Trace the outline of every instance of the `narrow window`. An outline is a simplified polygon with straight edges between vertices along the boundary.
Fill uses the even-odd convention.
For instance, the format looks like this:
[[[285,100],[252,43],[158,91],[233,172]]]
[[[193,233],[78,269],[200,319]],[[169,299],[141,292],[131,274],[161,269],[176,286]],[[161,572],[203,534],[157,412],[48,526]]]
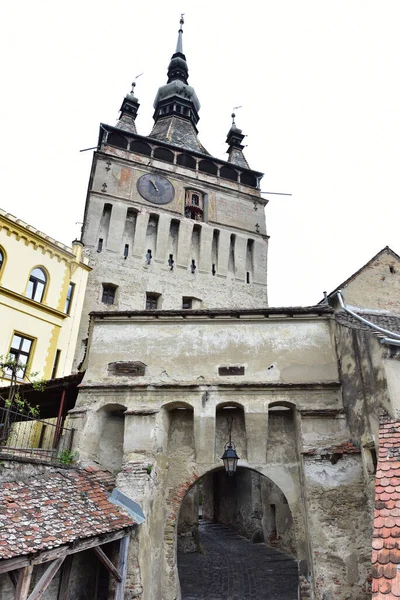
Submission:
[[[216,272],[216,267],[214,263],[212,265],[212,275],[215,276]]]
[[[250,273],[248,272],[246,272],[246,283],[249,284],[250,284]]]
[[[1,270],[4,260],[4,255],[1,249],[0,250],[0,270]]]
[[[170,268],[170,270],[173,270],[174,267],[174,263],[173,254],[169,254],[168,264]]]
[[[182,302],[182,308],[185,309],[192,309],[193,299],[190,297],[183,297]]]
[[[199,206],[199,196],[196,194],[192,194],[192,205],[195,206]]]
[[[22,335],[18,334],[14,334],[8,356],[9,359],[15,361],[15,365],[13,367],[9,367],[4,370],[5,374],[9,376],[15,375],[18,379],[23,379],[25,376],[31,354],[32,348],[33,340]]]
[[[115,300],[116,286],[109,284],[103,284],[102,301],[103,303],[111,305],[114,304]]]
[[[195,274],[196,270],[196,266],[194,258],[191,263],[191,273],[194,274]]]
[[[154,293],[146,293],[146,310],[156,310],[158,307],[159,302],[160,294]]]
[[[146,255],[146,260],[147,264],[150,264],[151,263],[152,255],[151,249],[148,249]]]
[[[75,284],[71,281],[68,288],[67,294],[64,312],[68,315],[70,314],[71,306],[74,292]]]
[[[51,379],[55,379],[57,375],[57,372],[59,364],[61,352],[61,350],[57,349],[53,366],[51,377]]]
[[[393,265],[390,265],[389,269],[391,274],[395,274],[396,272],[396,271]],[[1,268],[1,264],[0,266]]]
[[[129,254],[129,244],[125,244],[124,249],[124,259],[128,259],[127,258]]]
[[[27,289],[26,296],[38,302],[41,302],[43,298],[46,285],[47,279],[45,272],[40,268],[35,268],[31,273],[29,280]]]
[[[97,252],[102,252],[103,246],[103,238],[99,238],[98,243]]]

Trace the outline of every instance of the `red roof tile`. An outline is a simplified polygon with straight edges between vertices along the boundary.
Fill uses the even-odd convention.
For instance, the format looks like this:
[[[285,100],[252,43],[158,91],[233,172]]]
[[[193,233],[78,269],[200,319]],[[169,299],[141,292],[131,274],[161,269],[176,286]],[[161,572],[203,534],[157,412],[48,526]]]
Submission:
[[[110,492],[114,486],[114,477],[109,473],[91,469],[79,470],[48,468],[46,471],[21,481],[17,481],[0,484],[0,559],[6,559],[21,555],[33,553],[104,533],[117,531],[134,525],[135,521],[107,499]]]
[[[400,420],[388,421],[386,417],[385,422],[381,423],[379,439],[380,443],[379,454],[376,477],[375,504],[372,561],[372,600],[398,600],[400,596]]]

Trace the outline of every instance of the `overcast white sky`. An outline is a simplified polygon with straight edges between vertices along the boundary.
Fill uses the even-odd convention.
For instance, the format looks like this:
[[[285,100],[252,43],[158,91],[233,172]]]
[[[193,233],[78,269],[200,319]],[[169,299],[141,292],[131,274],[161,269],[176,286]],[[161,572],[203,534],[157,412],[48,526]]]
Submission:
[[[175,46],[180,13],[185,11],[184,48],[190,71],[190,84],[194,86],[201,102],[199,138],[210,153],[225,159],[225,141],[233,105],[244,105],[237,113],[237,124],[247,135],[245,152],[251,167],[265,173],[262,190],[293,193],[291,197],[271,196],[267,211],[267,227],[270,238],[269,271],[269,305],[313,304],[320,300],[323,290],[330,291],[386,245],[400,253],[399,229],[400,99],[400,0],[300,0],[194,1],[74,0],[3,0],[0,5],[2,32],[0,41],[2,92],[0,97],[1,169],[1,207],[68,245],[80,231],[92,154],[78,151],[97,144],[99,122],[115,124],[122,99],[135,76],[144,71],[135,90],[141,104],[137,120],[138,132],[146,136],[152,127],[152,105],[158,87],[166,82],[166,70]]]

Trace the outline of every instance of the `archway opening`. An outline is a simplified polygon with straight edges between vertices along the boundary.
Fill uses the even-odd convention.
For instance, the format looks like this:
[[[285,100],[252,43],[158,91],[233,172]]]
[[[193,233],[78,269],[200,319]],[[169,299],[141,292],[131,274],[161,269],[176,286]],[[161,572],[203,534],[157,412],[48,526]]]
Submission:
[[[265,599],[278,597],[283,600],[292,600],[297,597],[299,581],[296,554],[296,544],[292,514],[286,498],[282,491],[272,480],[258,472],[245,467],[238,467],[235,476],[229,477],[222,468],[208,472],[196,482],[183,498],[179,514],[177,530],[177,547],[178,569],[181,588],[182,600],[199,600],[206,597],[214,597],[228,600],[233,597]]]

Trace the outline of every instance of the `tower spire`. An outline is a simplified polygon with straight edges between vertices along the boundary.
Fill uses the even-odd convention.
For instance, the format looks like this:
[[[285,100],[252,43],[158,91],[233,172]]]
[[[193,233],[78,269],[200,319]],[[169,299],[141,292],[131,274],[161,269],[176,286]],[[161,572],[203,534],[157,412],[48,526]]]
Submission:
[[[182,25],[183,27],[184,21],[184,13],[181,14],[180,23],[180,27],[178,31],[178,38],[177,42],[176,49],[175,53],[178,53],[183,54],[182,38],[183,32]]]
[[[167,84],[159,87],[154,103],[155,111],[153,117],[155,123],[150,136],[181,147],[207,154],[208,153],[197,138],[197,125],[199,118],[200,103],[194,89],[188,83],[189,72],[186,58],[183,52],[183,34],[184,14],[181,14],[176,51],[172,56],[168,68],[168,74]]]

